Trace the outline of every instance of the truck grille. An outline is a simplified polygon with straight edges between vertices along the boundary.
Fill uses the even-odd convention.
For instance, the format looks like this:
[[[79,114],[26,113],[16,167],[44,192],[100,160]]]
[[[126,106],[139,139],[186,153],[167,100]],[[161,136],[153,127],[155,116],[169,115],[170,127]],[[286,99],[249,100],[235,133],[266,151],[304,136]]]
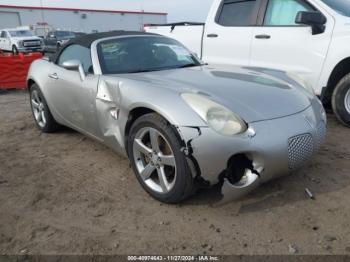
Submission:
[[[303,165],[312,155],[314,151],[314,147],[313,140],[312,136],[309,134],[303,134],[290,138],[288,141],[288,151],[289,169],[292,170],[296,169]]]
[[[23,44],[24,47],[37,47],[41,45],[41,41],[24,41]]]

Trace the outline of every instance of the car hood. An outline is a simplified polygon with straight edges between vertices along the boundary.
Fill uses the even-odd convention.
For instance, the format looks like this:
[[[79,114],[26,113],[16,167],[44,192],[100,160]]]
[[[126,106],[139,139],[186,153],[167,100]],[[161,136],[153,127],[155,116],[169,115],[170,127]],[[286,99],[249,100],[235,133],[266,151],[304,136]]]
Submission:
[[[33,36],[30,36],[26,37],[12,37],[12,39],[16,41],[25,40],[35,40],[33,41],[37,40],[41,40],[41,38],[39,37]]]
[[[151,86],[159,86],[168,88],[173,90],[179,94],[186,92],[192,92],[201,93],[209,96],[214,101],[226,107],[242,117],[247,122],[252,122],[278,118],[298,113],[310,106],[313,95],[309,94],[297,83],[288,77],[284,72],[280,71],[256,68],[248,68],[228,66],[201,66],[195,67],[124,75],[128,78],[145,83]]]

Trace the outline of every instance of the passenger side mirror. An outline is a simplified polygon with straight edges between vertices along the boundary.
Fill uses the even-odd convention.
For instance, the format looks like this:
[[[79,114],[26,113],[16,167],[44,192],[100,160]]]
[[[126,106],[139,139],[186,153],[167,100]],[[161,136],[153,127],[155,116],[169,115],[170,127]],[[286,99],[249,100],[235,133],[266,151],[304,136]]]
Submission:
[[[321,13],[317,11],[301,11],[297,13],[297,15],[295,21],[296,24],[310,25],[312,28],[312,35],[324,33],[325,29],[325,25],[327,21],[326,17]]]
[[[62,66],[65,68],[65,69],[73,71],[78,71],[80,75],[82,81],[84,81],[86,76],[82,63],[78,60],[70,60],[63,62]]]

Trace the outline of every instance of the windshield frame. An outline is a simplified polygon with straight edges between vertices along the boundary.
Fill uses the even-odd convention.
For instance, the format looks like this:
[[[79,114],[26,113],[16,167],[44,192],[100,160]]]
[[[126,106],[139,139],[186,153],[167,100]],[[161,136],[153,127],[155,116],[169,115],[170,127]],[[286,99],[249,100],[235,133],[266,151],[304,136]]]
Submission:
[[[346,3],[348,2],[341,2],[344,5],[340,6],[343,8],[345,5],[347,9],[345,10],[341,10],[337,8],[336,9],[333,3],[332,5],[332,1],[328,0],[321,0],[323,4],[324,3],[326,5],[338,14],[346,17],[350,17],[350,3],[349,1],[347,5]],[[339,1],[339,2],[341,1],[337,0]]]
[[[92,54],[91,54],[93,62],[97,65],[96,68],[95,74],[102,75],[117,75],[139,73],[147,72],[151,72],[167,70],[176,69],[181,67],[168,67],[154,68],[151,70],[138,70],[127,72],[104,72],[101,59],[103,59],[101,56],[100,45],[101,43],[110,41],[115,40],[129,38],[151,38],[149,37],[158,38],[169,39],[173,41],[180,46],[187,50],[191,56],[192,60],[196,63],[190,65],[186,65],[183,67],[192,66],[201,66],[205,65],[196,55],[179,42],[177,40],[160,35],[126,35],[122,36],[118,36],[105,38],[94,41],[91,46]]]

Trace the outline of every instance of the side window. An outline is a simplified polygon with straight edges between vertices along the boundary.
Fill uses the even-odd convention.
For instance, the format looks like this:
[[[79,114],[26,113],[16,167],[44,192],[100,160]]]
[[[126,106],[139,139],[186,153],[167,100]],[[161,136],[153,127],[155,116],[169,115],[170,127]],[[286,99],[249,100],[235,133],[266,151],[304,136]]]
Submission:
[[[93,73],[93,69],[92,65],[91,54],[90,49],[82,46],[80,45],[74,44],[65,48],[60,55],[58,59],[57,64],[61,67],[65,61],[72,60],[79,60],[82,64],[85,72],[88,73]]]
[[[252,26],[256,24],[257,15],[258,11],[258,1],[254,0],[243,0],[241,1],[225,0],[222,5],[221,11],[217,19],[217,23],[224,26]]]
[[[0,37],[3,38],[7,38],[7,36],[6,31],[2,31]]]
[[[264,25],[269,26],[296,26],[295,19],[299,11],[313,11],[314,9],[306,3],[301,0],[269,0],[266,12],[264,21]]]

